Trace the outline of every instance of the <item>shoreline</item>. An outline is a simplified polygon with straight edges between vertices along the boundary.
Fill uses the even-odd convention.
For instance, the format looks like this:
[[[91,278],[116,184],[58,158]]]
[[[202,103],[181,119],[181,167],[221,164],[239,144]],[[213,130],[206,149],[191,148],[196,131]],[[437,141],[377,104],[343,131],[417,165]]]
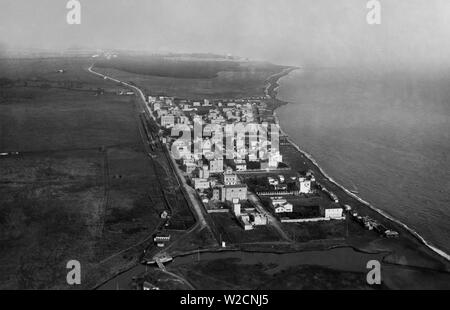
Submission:
[[[336,181],[330,176],[324,170],[313,157],[313,156],[299,147],[280,126],[281,133],[287,136],[288,141],[297,151],[308,159],[322,174],[328,181],[334,184],[348,195],[357,200],[362,204],[386,219],[397,224],[403,228],[419,242],[441,258],[443,258],[448,262],[450,262],[450,255],[444,251],[434,246],[427,241],[416,231],[408,226],[404,223],[388,214],[387,212],[376,207],[352,192]],[[266,80],[271,84],[266,87],[267,96],[268,95],[276,102],[272,112],[277,124],[279,124],[279,120],[276,111],[280,107],[289,103],[278,98],[278,91],[280,79],[286,76],[293,71],[302,68],[296,67],[292,67],[284,70],[278,74],[271,76]]]
[[[419,241],[424,245],[437,254],[446,259],[450,262],[450,255],[428,243],[419,233],[402,222],[400,220],[396,219],[382,210],[377,208],[370,203],[366,201],[362,198],[353,193],[347,189],[342,185],[329,176],[310,154],[305,151],[301,150],[299,146],[293,142],[289,137],[288,141],[301,153],[312,162],[331,183],[333,183],[347,194],[360,202],[364,205],[376,212],[380,215],[393,222],[401,226],[411,234]]]

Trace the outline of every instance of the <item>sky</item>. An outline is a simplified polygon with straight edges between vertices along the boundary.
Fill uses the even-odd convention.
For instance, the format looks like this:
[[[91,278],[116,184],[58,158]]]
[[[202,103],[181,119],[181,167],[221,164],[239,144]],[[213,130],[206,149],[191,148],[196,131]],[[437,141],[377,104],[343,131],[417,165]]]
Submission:
[[[385,65],[400,64],[409,66],[418,64],[445,66],[450,65],[450,0],[381,0],[381,25],[369,25],[366,20],[368,0],[162,0],[81,0],[81,25],[69,25],[66,21],[68,0],[0,0],[0,47],[23,48],[63,49],[76,47],[94,49],[122,49],[155,52],[208,52],[240,56],[283,64],[305,66],[334,66]]]

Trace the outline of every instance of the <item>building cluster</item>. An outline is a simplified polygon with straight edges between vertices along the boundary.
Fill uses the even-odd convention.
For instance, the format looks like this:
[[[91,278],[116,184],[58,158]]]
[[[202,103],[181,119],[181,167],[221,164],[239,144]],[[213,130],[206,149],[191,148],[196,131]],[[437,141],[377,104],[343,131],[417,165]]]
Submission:
[[[243,208],[238,200],[233,200],[233,207],[232,211],[238,221],[245,230],[251,230],[258,226],[268,225],[268,220],[267,216],[262,214],[256,210],[257,209],[253,207],[247,208]]]
[[[203,202],[209,206],[226,205],[231,212],[245,230],[250,230],[261,225],[267,225],[268,221],[267,217],[259,212],[253,207],[243,207],[242,203],[247,202],[248,192],[247,184],[241,183],[238,176],[229,165],[222,173],[212,175],[207,165],[203,167],[195,170],[191,172],[193,186],[198,192]],[[213,209],[209,212],[217,211]]]
[[[274,147],[274,139],[280,138],[268,132],[267,128],[275,124],[274,118],[267,112],[265,102],[259,98],[231,100],[211,100],[205,99],[200,101],[180,99],[164,96],[148,96],[148,104],[165,134],[162,138],[187,176],[191,186],[195,189],[209,212],[231,212],[246,231],[268,223],[268,217],[253,207],[248,207],[248,189],[246,184],[240,181],[238,174],[244,172],[279,169],[283,159],[278,146]],[[270,206],[273,212],[281,221],[296,222],[318,220],[343,219],[342,208],[336,204],[331,207],[321,208],[321,215],[314,218],[305,219],[295,212],[295,207],[283,197],[287,195],[310,195],[316,193],[313,187],[315,180],[313,172],[309,171],[289,178],[281,174],[267,177],[255,192],[259,195],[270,196]],[[337,203],[337,197],[318,183],[318,188],[329,195],[333,201]],[[244,132],[236,130],[236,128],[245,128]]]
[[[201,101],[197,101],[161,96],[148,96],[148,103],[163,128],[173,134],[168,141],[175,156],[188,162],[187,169],[192,171],[196,168],[202,168],[207,165],[210,173],[220,173],[224,171],[225,163],[235,171],[258,170],[277,169],[282,161],[282,156],[278,149],[279,143],[278,139],[279,129],[273,118],[265,112],[266,105],[261,99],[213,100],[205,99]],[[180,139],[180,130],[185,138],[187,134],[187,139]]]
[[[208,124],[226,127],[242,121],[246,123],[255,122],[259,116],[255,105],[260,100],[229,102],[211,102],[205,98],[204,102],[181,100],[177,102],[172,97],[149,97],[149,102],[161,126],[166,129],[172,129],[176,124],[181,124],[194,131],[195,122],[202,123],[201,129],[202,133],[201,138],[192,136],[192,140],[187,143],[176,146],[179,163],[189,178],[192,186],[198,193],[203,203],[208,206],[221,205],[226,205],[245,230],[250,230],[257,226],[268,224],[268,219],[254,208],[242,208],[242,203],[247,201],[248,189],[246,184],[241,183],[236,171],[247,171],[247,163],[260,160],[253,154],[246,154],[241,151],[246,147],[257,147],[257,145],[250,144],[232,139],[232,150],[220,156],[215,156],[213,145],[217,145],[216,139],[223,139],[222,135],[215,135],[214,131],[209,129]],[[266,164],[276,167],[281,158],[278,152],[275,156],[269,157]],[[193,143],[200,143],[201,153],[193,152]],[[174,144],[177,140],[172,138],[169,144]]]
[[[219,175],[211,176],[209,172],[207,165],[204,169],[199,169],[197,177],[192,178],[194,188],[198,191],[203,202],[208,204],[208,206],[226,205],[241,225],[246,230],[250,230],[257,226],[264,225],[268,223],[267,217],[261,214],[254,207],[242,207],[242,203],[247,202],[248,192],[247,184],[241,183],[237,175],[231,167],[227,167],[224,172],[220,173]],[[211,192],[210,199],[209,198],[207,192]],[[210,212],[215,212],[213,208]]]
[[[293,211],[293,205],[292,203],[288,203],[287,199],[286,199],[282,197],[270,197],[271,201],[271,205],[275,214],[286,213],[292,213]]]
[[[290,176],[292,177],[287,178],[283,175],[279,175],[276,177],[272,176],[268,176],[266,180],[261,187],[260,185],[257,191],[258,195],[265,196],[288,195],[309,195],[314,193],[312,186],[315,180],[313,173],[309,171],[304,175]]]
[[[204,204],[211,208],[215,206],[226,206],[246,231],[260,225],[266,225],[268,221],[267,217],[254,208],[242,207],[242,203],[247,201],[248,189],[246,184],[240,182],[237,173],[254,169],[266,169],[277,168],[282,161],[282,156],[277,148],[272,148],[271,142],[273,137],[256,125],[264,122],[274,124],[274,119],[265,112],[265,103],[259,98],[255,98],[232,100],[210,100],[206,99],[202,101],[182,100],[164,96],[148,96],[148,104],[166,134],[165,141],[190,181],[191,186],[196,190]],[[179,139],[180,134],[176,129],[180,129],[188,134],[188,139]],[[246,128],[242,135],[238,134],[236,128]],[[197,135],[195,131],[199,129],[201,134]]]
[[[157,233],[157,234],[153,236],[153,240],[157,247],[163,247],[168,243],[169,243],[171,238],[170,234],[162,233]]]
[[[350,213],[351,217],[357,222],[362,225],[365,229],[369,230],[373,230],[380,234],[381,235],[388,238],[396,238],[399,236],[398,232],[391,229],[386,228],[386,227],[374,219],[373,219],[368,216],[362,216],[357,213],[356,211]]]
[[[334,204],[328,205],[326,207],[312,206],[306,207],[313,211],[318,209],[318,213],[311,212],[315,216],[306,216],[298,212],[296,212],[295,207],[292,202],[289,202],[285,197],[281,197],[271,196],[269,205],[272,209],[272,212],[279,218],[281,222],[308,222],[313,221],[334,220],[338,220],[345,219],[345,216],[343,214],[343,208],[338,205]]]
[[[296,196],[310,195],[314,193],[313,186],[315,182],[315,178],[312,171],[311,171],[286,178],[283,174],[276,177],[272,176],[267,177],[267,183],[270,187],[269,191],[259,192],[259,194],[269,196],[269,206],[273,214],[280,219],[281,222],[295,222],[316,221],[336,219],[344,219],[342,207],[336,203],[323,207],[317,206],[303,207],[308,209],[308,215],[306,216],[300,212],[297,212],[295,206],[285,197],[291,197],[294,201]],[[324,192],[324,186],[318,187]],[[269,195],[272,193],[279,194],[277,195]],[[295,190],[289,190],[289,188],[295,188]],[[287,186],[287,182],[289,182],[290,186]]]

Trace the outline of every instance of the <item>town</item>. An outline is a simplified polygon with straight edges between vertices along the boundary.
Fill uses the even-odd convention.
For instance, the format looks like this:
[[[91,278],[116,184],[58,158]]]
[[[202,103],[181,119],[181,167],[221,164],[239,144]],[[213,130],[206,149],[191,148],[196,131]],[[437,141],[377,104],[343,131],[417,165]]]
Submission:
[[[174,161],[177,170],[195,192],[196,199],[201,203],[217,228],[222,247],[227,246],[227,242],[235,243],[238,232],[245,241],[245,232],[254,230],[262,231],[263,227],[272,226],[280,235],[289,240],[296,239],[296,224],[329,221],[341,221],[346,219],[346,214],[353,214],[350,206],[340,204],[338,197],[315,179],[314,173],[310,170],[304,171],[294,171],[283,160],[283,156],[280,151],[280,145],[287,144],[287,136],[281,133],[276,118],[267,106],[267,97],[255,97],[230,100],[208,100],[196,101],[164,96],[146,96],[146,110],[142,114],[149,113],[159,125],[158,139],[164,144]],[[155,241],[160,248],[171,239],[168,234],[161,234],[155,237]],[[389,237],[395,236],[396,232],[391,232]],[[236,236],[232,237],[230,231],[234,231]],[[240,226],[241,233],[235,229]]]

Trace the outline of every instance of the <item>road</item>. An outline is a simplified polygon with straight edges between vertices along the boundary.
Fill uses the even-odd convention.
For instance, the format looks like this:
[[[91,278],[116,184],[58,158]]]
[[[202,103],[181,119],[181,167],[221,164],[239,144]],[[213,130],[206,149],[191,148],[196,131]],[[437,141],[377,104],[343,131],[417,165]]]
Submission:
[[[189,186],[187,184],[185,179],[182,175],[177,165],[174,161],[172,156],[168,156],[168,160],[176,176],[178,182],[180,186],[182,186],[184,193],[186,197],[190,201],[195,213],[199,225],[202,227],[208,226],[202,211],[202,207]],[[140,99],[139,102],[141,103],[143,111],[156,122],[156,119],[153,113],[146,103],[146,97],[141,89],[133,85],[105,75],[101,73],[97,72],[93,70],[93,64],[88,69],[89,72],[106,80],[109,80],[127,87],[131,88],[137,94]],[[149,157],[153,159],[153,156],[148,150],[147,152]]]
[[[178,177],[181,182],[180,186],[181,185],[189,197],[190,201],[191,201],[193,206],[196,211],[197,217],[202,228],[203,227],[207,226],[207,224],[204,216],[202,210],[203,208],[198,200],[195,196],[196,193],[195,190],[186,183],[186,180],[179,168],[173,157],[174,156],[169,156],[172,163],[172,166],[175,171],[174,171]]]

